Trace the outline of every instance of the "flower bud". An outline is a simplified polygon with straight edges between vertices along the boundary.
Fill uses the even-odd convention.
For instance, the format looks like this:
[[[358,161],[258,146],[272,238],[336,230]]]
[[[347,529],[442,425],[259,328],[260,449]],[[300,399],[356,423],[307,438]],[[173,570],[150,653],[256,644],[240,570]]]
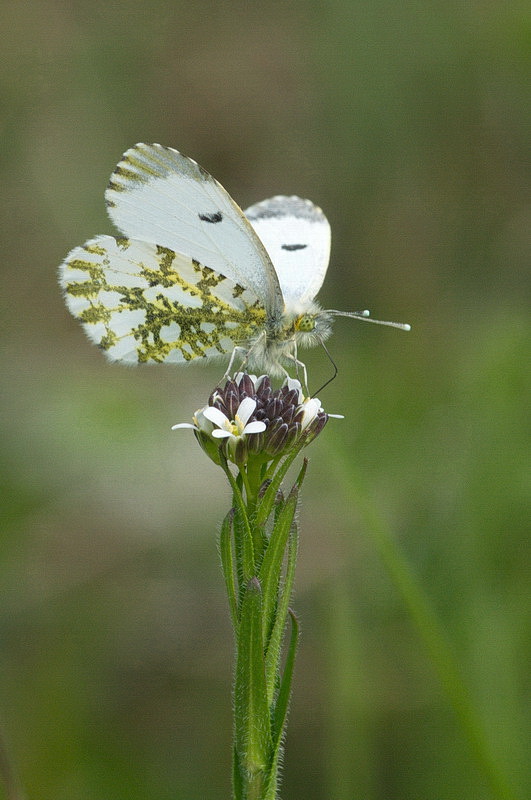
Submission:
[[[197,411],[193,419],[194,424],[185,423],[177,424],[174,428],[193,428],[200,445],[215,463],[220,464],[220,453],[239,466],[245,465],[251,458],[266,462],[285,454],[303,440],[304,446],[317,437],[330,418],[321,407],[318,398],[304,398],[301,385],[297,380],[288,378],[286,384],[273,392],[269,376],[258,377],[239,372],[233,380],[228,380],[223,388],[217,387],[210,396],[208,405]]]

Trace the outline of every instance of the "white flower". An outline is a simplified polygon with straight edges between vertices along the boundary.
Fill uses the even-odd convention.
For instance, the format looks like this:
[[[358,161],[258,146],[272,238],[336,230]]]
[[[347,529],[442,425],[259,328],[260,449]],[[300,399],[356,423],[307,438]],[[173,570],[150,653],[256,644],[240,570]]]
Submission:
[[[183,429],[192,429],[196,431],[201,431],[208,434],[211,434],[214,426],[208,420],[205,416],[204,411],[210,407],[207,406],[196,411],[192,418],[194,423],[179,423],[173,426],[172,425],[172,430]]]
[[[289,391],[296,390],[298,394],[298,402],[302,404],[304,397],[301,384],[299,380],[292,378],[288,376],[286,379],[285,384]]]
[[[255,410],[257,404],[255,400],[249,397],[245,397],[240,403],[235,415],[234,421],[229,420],[228,418],[222,411],[215,407],[209,406],[203,409],[203,413],[206,419],[217,426],[210,434],[215,438],[220,438],[237,439],[251,433],[258,433],[265,430],[267,425],[262,421],[256,421],[248,422]]]
[[[299,411],[302,411],[302,418],[300,419],[302,432],[306,429],[323,409],[322,409],[318,398],[307,398],[301,402],[299,406]]]
[[[298,399],[299,411],[303,410],[303,416],[301,422],[302,431],[306,429],[320,413],[325,413],[318,398],[304,397],[301,383],[296,379],[287,377],[286,384],[289,390],[296,390],[298,393]],[[343,419],[343,415],[326,413],[328,417]]]
[[[193,429],[202,447],[212,459],[219,464],[219,447],[223,442],[219,440],[225,440],[225,454],[235,462],[240,463],[245,461],[247,457],[247,450],[245,439],[249,434],[255,434],[263,432],[266,428],[266,424],[262,421],[249,421],[257,406],[256,400],[246,397],[240,402],[233,421],[217,407],[208,405],[197,411],[193,417],[193,424],[187,423],[182,423],[172,426],[172,430],[188,428]]]

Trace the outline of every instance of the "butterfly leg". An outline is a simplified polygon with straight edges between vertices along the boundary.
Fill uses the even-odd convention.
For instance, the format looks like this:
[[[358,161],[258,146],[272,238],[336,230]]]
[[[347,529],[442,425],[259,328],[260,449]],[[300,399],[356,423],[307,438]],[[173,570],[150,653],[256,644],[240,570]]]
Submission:
[[[302,386],[304,394],[309,398],[310,394],[308,388],[308,383],[306,366],[302,361],[298,360],[296,350],[295,352],[286,355],[286,358],[293,362],[295,366],[296,370],[297,376],[299,376],[299,369],[301,369],[303,375]],[[290,376],[286,373],[287,377]]]
[[[231,379],[231,371],[235,360],[238,353],[245,355],[242,362],[241,362],[239,371],[241,371],[248,359],[250,351],[246,348],[239,346],[235,346],[232,352],[229,363],[222,379],[224,381]]]
[[[243,360],[240,362],[238,372],[241,372],[251,358],[251,360],[257,357],[257,351],[260,352],[260,349],[264,347],[264,343],[266,339],[266,335],[263,331],[251,345],[249,348],[236,345],[233,350],[231,356],[227,369],[222,380],[232,379],[230,373],[237,355],[238,353],[243,355]],[[260,363],[260,358],[257,359]]]

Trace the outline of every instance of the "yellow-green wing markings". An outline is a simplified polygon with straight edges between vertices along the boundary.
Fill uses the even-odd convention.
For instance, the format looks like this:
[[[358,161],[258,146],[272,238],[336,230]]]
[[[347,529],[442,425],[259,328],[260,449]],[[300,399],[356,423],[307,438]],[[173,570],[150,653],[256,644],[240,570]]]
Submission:
[[[229,279],[251,289],[266,309],[270,319],[275,319],[282,313],[284,306],[280,285],[270,257],[256,232],[239,207],[220,184],[199,165],[174,149],[155,144],[139,143],[125,152],[113,173],[105,194],[109,216],[123,236],[133,239],[155,243],[197,260]]]
[[[253,292],[190,258],[154,244],[131,239],[100,236],[73,250],[61,266],[61,282],[69,309],[82,323],[88,336],[102,348],[110,359],[131,362],[158,362],[177,363],[231,352],[235,345],[246,345],[265,325],[265,310]]]
[[[147,145],[140,143],[126,152],[114,171],[109,182],[106,200],[108,207],[114,207],[115,203],[112,197],[112,191],[121,192],[130,191],[131,183],[145,184],[155,178],[165,178],[175,171],[176,165],[175,155],[177,151],[160,145]],[[213,180],[207,172],[194,161],[177,153],[178,159],[177,164],[180,172],[185,177],[195,180]]]

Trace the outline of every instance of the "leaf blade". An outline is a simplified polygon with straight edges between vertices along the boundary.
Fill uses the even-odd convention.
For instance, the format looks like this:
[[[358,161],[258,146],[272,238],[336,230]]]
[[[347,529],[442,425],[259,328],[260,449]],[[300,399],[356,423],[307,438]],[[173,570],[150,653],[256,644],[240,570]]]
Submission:
[[[241,610],[234,696],[235,708],[235,744],[238,762],[245,785],[265,779],[265,775],[269,767],[272,747],[270,714],[267,699],[265,667],[262,636],[261,606],[262,602],[260,581],[255,577],[248,582],[241,606]]]

